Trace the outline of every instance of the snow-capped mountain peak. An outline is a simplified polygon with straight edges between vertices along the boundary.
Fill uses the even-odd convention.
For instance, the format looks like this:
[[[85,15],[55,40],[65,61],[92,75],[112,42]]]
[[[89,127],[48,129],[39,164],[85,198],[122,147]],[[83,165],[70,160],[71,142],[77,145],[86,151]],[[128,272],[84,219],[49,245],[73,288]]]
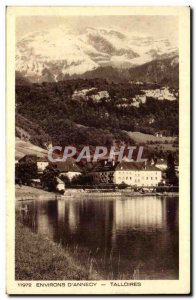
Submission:
[[[34,32],[25,36],[17,42],[16,49],[16,70],[25,76],[30,78],[34,81],[38,81],[43,80],[44,75],[49,73],[52,80],[59,80],[65,75],[81,74],[96,69],[101,66],[111,66],[119,68],[128,68],[146,63],[155,59],[171,57],[177,54],[177,50],[168,39],[156,39],[151,36],[147,36],[135,33],[123,33],[115,29],[110,29],[86,27],[82,32],[75,32],[71,29],[61,25],[49,31]]]

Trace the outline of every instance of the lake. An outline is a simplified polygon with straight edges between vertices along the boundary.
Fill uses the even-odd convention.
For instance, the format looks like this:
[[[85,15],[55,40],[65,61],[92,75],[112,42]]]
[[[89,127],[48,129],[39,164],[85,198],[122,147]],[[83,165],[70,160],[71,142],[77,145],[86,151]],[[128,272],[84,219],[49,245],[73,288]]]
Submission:
[[[16,207],[17,216],[24,225],[29,227],[32,231],[43,235],[66,248],[88,253],[94,260],[99,270],[103,272],[106,279],[178,279],[178,245],[179,241],[178,236],[178,197],[171,197],[141,196],[143,197],[123,198],[119,197],[105,198],[82,199],[50,200],[37,200],[17,202]]]

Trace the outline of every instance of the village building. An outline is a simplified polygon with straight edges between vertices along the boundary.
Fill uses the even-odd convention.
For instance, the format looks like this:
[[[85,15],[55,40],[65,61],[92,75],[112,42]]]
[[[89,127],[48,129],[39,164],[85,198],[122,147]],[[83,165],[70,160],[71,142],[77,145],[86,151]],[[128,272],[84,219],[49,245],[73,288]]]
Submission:
[[[47,157],[37,157],[37,163],[38,173],[42,173],[49,164],[48,159]]]
[[[56,187],[57,191],[59,191],[60,192],[65,190],[65,184],[61,179],[57,177],[56,179],[57,181],[57,186]]]
[[[38,179],[31,179],[31,186],[36,188],[40,188],[42,185],[41,184],[41,180],[37,178]]]
[[[47,157],[43,157],[35,155],[26,155],[17,161],[19,162],[17,163],[36,163],[38,171],[38,173],[43,173],[44,169],[49,165],[48,159]]]
[[[162,171],[158,168],[156,166],[143,163],[131,162],[123,161],[119,163],[117,162],[108,163],[104,162],[104,163],[99,162],[91,172],[91,175],[93,178],[94,183],[99,184],[120,184],[124,183],[131,186],[144,187],[153,187],[158,186],[162,179]]]
[[[146,103],[146,95],[145,94],[141,95],[143,94],[139,95],[137,95],[135,96],[135,100],[138,101],[138,102],[143,104]]]
[[[140,104],[142,104],[146,103],[146,95],[144,94],[140,94],[142,95],[136,95],[132,98],[131,99],[123,98],[119,101],[121,102],[117,104],[117,107],[131,107],[131,106],[139,108]]]
[[[73,94],[72,95],[72,100],[80,101],[81,99],[84,100],[88,100],[87,93],[96,91],[96,88],[88,88],[90,89],[75,90]]]
[[[163,137],[163,133],[159,132],[157,132],[153,135],[156,137]]]
[[[108,100],[110,99],[110,95],[109,95],[108,91],[98,91],[97,88],[88,88],[90,89],[75,90],[73,94],[72,95],[72,100],[78,101],[82,100],[87,101],[91,100],[98,103],[103,100],[103,99]]]
[[[175,169],[176,175],[179,179],[179,165],[175,165]]]
[[[77,164],[76,164],[74,159],[72,158],[67,158],[65,162],[58,161],[52,164],[54,167],[58,169],[60,173],[59,176],[61,175],[66,176],[70,179],[68,180],[72,180],[73,178],[82,174],[82,171]]]
[[[139,108],[140,104],[139,102],[133,102],[131,103],[120,103],[116,105],[116,106],[120,108],[123,107],[132,107],[133,106]]]
[[[139,108],[140,104],[138,101],[136,101],[132,103],[129,105],[135,107]]]
[[[169,88],[170,87],[161,87],[163,88],[155,89],[143,90],[143,91],[146,95],[146,97],[150,97],[160,100],[167,100],[172,101],[176,100],[176,96],[175,93],[172,92]]]
[[[165,171],[167,168],[167,161],[164,159],[157,159],[156,163],[156,167],[163,171]]]

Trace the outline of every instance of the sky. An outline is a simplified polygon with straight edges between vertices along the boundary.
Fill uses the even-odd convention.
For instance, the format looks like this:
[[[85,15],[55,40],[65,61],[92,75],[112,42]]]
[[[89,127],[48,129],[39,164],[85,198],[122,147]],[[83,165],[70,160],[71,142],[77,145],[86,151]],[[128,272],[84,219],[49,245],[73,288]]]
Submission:
[[[177,46],[178,42],[178,18],[175,16],[92,16],[53,16],[23,16],[17,17],[16,24],[16,36],[18,41],[24,36],[35,31],[49,30],[57,26],[64,26],[70,28],[74,31],[78,32],[78,31],[82,32],[85,27],[104,28],[113,28],[117,30],[128,32],[132,32],[156,37],[169,39],[172,42]]]

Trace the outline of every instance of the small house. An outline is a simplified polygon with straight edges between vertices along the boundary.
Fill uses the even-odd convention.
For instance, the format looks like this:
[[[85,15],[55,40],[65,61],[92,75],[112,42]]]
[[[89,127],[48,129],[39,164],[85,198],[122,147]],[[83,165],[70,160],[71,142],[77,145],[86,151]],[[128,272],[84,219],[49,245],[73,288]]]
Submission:
[[[20,159],[19,160],[18,162],[21,163],[36,163],[38,171],[38,173],[42,173],[43,171],[48,165],[49,164],[48,159],[47,157],[43,157],[35,155],[26,155]]]
[[[63,181],[59,178],[58,177],[56,178],[57,182],[57,186],[56,187],[57,191],[59,191],[60,192],[65,190],[65,185]]]
[[[73,158],[69,158],[64,162],[58,161],[54,163],[53,164],[54,167],[58,169],[59,173],[60,173],[59,176],[62,175],[66,176],[71,180],[76,176],[78,176],[82,174],[82,171],[76,163],[74,159]]]

